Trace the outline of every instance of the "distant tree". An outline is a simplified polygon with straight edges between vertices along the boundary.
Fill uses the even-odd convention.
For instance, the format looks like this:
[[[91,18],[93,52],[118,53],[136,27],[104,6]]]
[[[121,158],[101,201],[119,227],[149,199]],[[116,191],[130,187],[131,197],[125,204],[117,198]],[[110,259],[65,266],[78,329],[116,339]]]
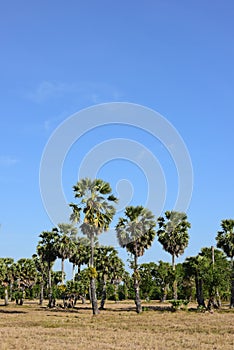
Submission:
[[[222,249],[227,256],[227,257],[231,259],[231,290],[230,307],[233,308],[234,306],[234,220],[232,219],[225,219],[227,220],[222,220],[221,223],[222,231],[218,231],[216,238],[217,242],[217,247]]]
[[[64,264],[65,260],[70,258],[72,255],[75,247],[75,243],[77,232],[77,228],[70,224],[64,223],[60,223],[59,225],[58,223],[58,228],[53,229],[58,231],[59,237],[56,243],[55,248],[57,257],[61,259],[61,264],[62,278],[61,283],[64,284],[65,279]]]
[[[14,262],[14,259],[12,258],[0,258],[0,282],[1,284],[4,288],[4,293],[5,305],[6,307],[9,303],[8,289],[12,282],[12,266]]]
[[[230,266],[229,262],[227,260],[225,254],[221,250],[217,249],[213,249],[213,247],[206,247],[201,249],[199,255],[203,257],[202,262],[202,273],[204,280],[204,285],[208,295],[208,302],[207,309],[215,308],[219,308],[221,305],[220,294],[222,295],[223,292],[226,292],[229,286]]]
[[[53,306],[52,287],[51,274],[52,266],[55,261],[57,257],[56,245],[58,241],[59,237],[59,235],[57,231],[57,229],[52,229],[52,231],[44,231],[38,236],[41,238],[37,246],[37,252],[40,257],[42,261],[47,263],[47,277],[48,281],[49,297],[49,302],[48,306],[51,307]]]
[[[112,282],[116,288],[121,281],[124,271],[124,265],[122,261],[118,256],[117,251],[113,247],[107,246],[101,246],[96,248],[95,261],[96,268],[98,273],[98,277],[101,283],[102,287],[102,295],[101,300],[100,309],[104,309],[107,294],[106,291],[107,281]]]
[[[73,283],[75,280],[75,272],[76,266],[78,270],[77,273],[80,274],[81,270],[81,266],[85,264],[87,265],[89,263],[90,259],[90,240],[85,237],[77,237],[75,241],[74,240],[74,245],[71,254],[69,258],[69,262],[71,262],[73,266],[72,269],[72,277]]]
[[[156,282],[157,276],[157,264],[153,262],[149,262],[151,263],[144,263],[139,265],[139,269],[140,281],[141,286],[140,290],[142,297],[146,300],[150,300],[155,293],[157,286],[157,280]]]
[[[41,305],[43,304],[44,296],[44,288],[46,283],[48,270],[48,265],[46,261],[43,261],[41,256],[37,254],[33,254],[32,259],[34,260],[35,266],[37,270],[38,277],[37,278],[38,283],[40,287],[39,298],[39,305]]]
[[[158,217],[159,229],[157,232],[158,240],[162,245],[165,251],[172,255],[172,266],[174,272],[175,270],[175,258],[184,253],[185,248],[188,246],[189,238],[188,230],[191,226],[187,219],[187,215],[184,213],[173,211],[165,211],[165,217]],[[174,299],[177,299],[177,282],[175,277],[174,286]]]
[[[93,180],[86,178],[81,180],[73,187],[75,198],[80,200],[78,204],[71,203],[70,205],[73,211],[71,218],[74,224],[82,222],[80,228],[83,234],[87,236],[90,241],[90,261],[89,265],[90,275],[90,289],[93,314],[98,314],[99,312],[96,293],[96,279],[97,273],[94,264],[94,239],[104,231],[107,231],[115,213],[115,208],[112,204],[118,202],[115,196],[111,194],[112,190],[109,183],[102,181],[104,180],[98,179]]]
[[[223,252],[217,249],[213,249],[209,247],[201,248],[201,252],[196,256],[187,258],[183,264],[186,274],[191,276],[195,278],[196,290],[196,295],[197,301],[199,306],[205,307],[209,309],[214,308],[219,308],[221,305],[220,298],[220,294],[225,296],[228,285],[228,279],[230,272],[230,267],[226,258]],[[209,299],[206,306],[205,299]]]
[[[152,243],[156,233],[154,229],[156,225],[154,216],[151,211],[141,206],[128,206],[125,210],[125,218],[120,218],[116,227],[117,236],[120,246],[124,248],[133,255],[134,259],[132,265],[134,272],[133,276],[134,280],[135,300],[136,308],[136,312],[140,313],[142,310],[140,295],[140,277],[138,269],[138,258],[144,254],[145,250],[149,248]]]
[[[37,271],[34,260],[30,258],[20,258],[16,263],[16,269],[17,273],[15,277],[16,279],[17,285],[16,300],[17,304],[19,301],[20,305],[22,305],[24,301],[24,297],[27,290],[32,289],[32,288],[35,284],[37,280]]]
[[[204,257],[200,255],[193,257],[187,257],[183,265],[186,277],[186,278],[191,280],[193,277],[195,280],[196,296],[197,302],[199,307],[206,307],[205,302],[203,289],[204,281],[204,277],[202,271],[202,262],[204,259]]]
[[[168,294],[170,291],[170,284],[172,283],[173,279],[172,267],[171,266],[168,262],[164,262],[160,260],[157,265],[156,274],[156,282],[160,289],[160,300],[161,302],[165,302],[167,299]]]

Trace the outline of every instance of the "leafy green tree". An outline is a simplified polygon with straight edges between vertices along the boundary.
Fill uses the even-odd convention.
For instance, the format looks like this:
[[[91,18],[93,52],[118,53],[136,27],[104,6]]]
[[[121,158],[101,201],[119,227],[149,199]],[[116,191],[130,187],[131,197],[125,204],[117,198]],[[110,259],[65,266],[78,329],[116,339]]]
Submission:
[[[221,251],[217,249],[213,249],[213,247],[209,248],[206,247],[201,249],[199,255],[203,257],[202,262],[201,272],[204,279],[204,285],[208,295],[208,303],[207,308],[210,309],[214,307],[218,309],[221,305],[220,298],[223,292],[225,293],[229,286],[230,266],[226,258],[225,254]]]
[[[4,287],[4,291],[5,305],[7,306],[9,303],[9,295],[8,290],[10,290],[10,296],[12,299],[12,290],[14,281],[15,271],[15,266],[14,259],[12,258],[0,258],[0,282],[3,286]]]
[[[153,262],[149,262],[151,263],[144,263],[139,265],[140,284],[141,287],[140,290],[142,297],[146,300],[150,300],[154,294],[157,286],[156,283],[156,275],[157,265]]]
[[[52,229],[52,231],[44,231],[39,235],[40,239],[38,244],[37,247],[37,253],[40,257],[42,261],[47,263],[47,275],[49,294],[49,302],[48,306],[51,307],[53,306],[52,289],[51,272],[53,263],[54,263],[57,257],[56,245],[58,241],[59,237],[59,235],[57,231],[57,229]]]
[[[70,224],[62,223],[60,223],[56,229],[59,235],[59,237],[56,243],[55,248],[57,256],[57,257],[61,259],[61,263],[62,279],[61,283],[64,284],[65,276],[64,268],[64,264],[65,260],[70,258],[72,256],[75,246],[75,241],[77,232],[77,228]]]
[[[183,265],[187,275],[195,278],[196,292],[196,297],[199,307],[205,307],[209,309],[213,308],[220,308],[220,297],[226,294],[228,287],[228,279],[230,272],[230,266],[223,252],[217,249],[213,249],[209,247],[201,248],[201,252],[195,257],[190,257],[186,259]],[[206,306],[205,300],[208,299],[208,302]]]
[[[94,264],[94,239],[104,231],[108,230],[115,213],[115,208],[112,204],[117,202],[116,197],[111,193],[112,191],[109,183],[102,181],[104,180],[98,179],[93,180],[86,178],[81,180],[73,187],[75,198],[79,200],[78,204],[71,203],[70,205],[73,211],[71,216],[71,220],[76,223],[82,222],[80,228],[83,234],[87,236],[90,241],[90,261],[89,265],[90,271],[90,286],[91,298],[93,314],[99,314],[96,292],[96,270]]]
[[[187,219],[187,215],[184,213],[173,211],[165,211],[165,217],[158,217],[159,228],[157,232],[158,240],[162,245],[165,251],[172,255],[172,266],[174,272],[176,267],[175,262],[175,258],[184,253],[185,248],[188,246],[189,238],[188,230],[191,226]],[[177,282],[175,277],[174,284],[174,299],[177,299]]]
[[[116,227],[118,241],[121,247],[125,248],[133,255],[134,259],[132,265],[134,272],[133,276],[134,280],[135,300],[136,308],[136,312],[140,313],[142,310],[140,295],[140,277],[138,269],[138,258],[144,254],[145,250],[149,248],[152,243],[156,233],[154,229],[156,225],[154,216],[151,211],[141,206],[128,206],[125,210],[125,218],[120,218]]]
[[[167,262],[164,262],[160,260],[157,265],[156,270],[156,283],[160,290],[160,300],[161,302],[165,302],[167,299],[168,294],[170,291],[170,284],[172,283],[173,279],[173,274],[171,265]]]
[[[218,232],[216,237],[217,243],[217,247],[222,249],[227,256],[227,257],[231,259],[231,290],[230,307],[233,308],[234,306],[234,220],[232,219],[225,219],[227,220],[222,220],[221,223],[222,230]]]
[[[22,304],[27,290],[32,288],[35,284],[37,280],[37,271],[34,260],[29,258],[20,258],[16,263],[16,269],[17,273],[15,276],[17,284],[17,290],[18,288],[16,295],[18,295],[18,297],[16,297],[17,304],[19,300],[21,306]]]
[[[184,269],[185,273],[186,279],[191,281],[194,277],[195,283],[196,293],[196,297],[198,305],[198,307],[206,307],[204,297],[203,287],[204,283],[204,277],[202,271],[202,263],[204,259],[204,257],[200,255],[193,257],[188,257],[183,264]]]
[[[121,282],[124,271],[124,265],[122,261],[118,256],[118,252],[112,247],[108,246],[101,246],[96,248],[95,261],[96,268],[98,273],[98,276],[102,286],[102,295],[101,300],[100,309],[104,309],[107,294],[106,291],[107,285],[107,281],[112,282],[117,290],[119,282]]]
[[[85,237],[76,237],[78,238],[74,241],[74,245],[72,251],[72,252],[69,258],[69,262],[71,262],[73,266],[72,269],[72,277],[73,283],[75,280],[75,272],[76,266],[78,270],[77,273],[80,274],[81,270],[81,266],[85,264],[86,266],[89,262],[90,258],[90,240]]]

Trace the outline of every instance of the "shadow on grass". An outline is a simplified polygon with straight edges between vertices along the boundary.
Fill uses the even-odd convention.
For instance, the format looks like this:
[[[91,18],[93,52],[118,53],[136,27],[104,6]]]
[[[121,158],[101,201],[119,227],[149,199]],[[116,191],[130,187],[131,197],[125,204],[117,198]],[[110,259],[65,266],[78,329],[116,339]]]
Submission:
[[[10,310],[1,310],[0,308],[0,313],[9,314],[25,314],[28,312],[24,311]]]
[[[172,310],[171,306],[142,306],[142,311],[154,311],[167,312],[171,312]],[[109,308],[105,308],[100,311],[106,311],[119,312],[123,311],[130,312],[136,312],[136,308],[135,306],[132,306],[128,307],[123,307]]]

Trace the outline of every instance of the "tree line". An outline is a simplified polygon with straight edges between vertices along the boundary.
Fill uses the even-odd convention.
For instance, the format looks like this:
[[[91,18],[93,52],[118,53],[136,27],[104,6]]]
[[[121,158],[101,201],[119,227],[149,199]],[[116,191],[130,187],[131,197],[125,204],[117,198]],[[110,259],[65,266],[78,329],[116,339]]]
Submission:
[[[176,264],[176,258],[182,254],[188,245],[190,224],[185,213],[173,211],[166,211],[163,217],[156,218],[150,210],[141,206],[129,206],[125,208],[124,216],[119,218],[116,227],[116,233],[119,244],[129,252],[130,258],[130,267],[133,271],[132,275],[125,270],[123,262],[114,248],[109,246],[100,246],[98,242],[98,236],[103,232],[108,230],[116,212],[115,206],[118,200],[113,194],[110,184],[100,179],[93,179],[86,178],[81,180],[73,187],[76,203],[69,203],[72,210],[71,223],[62,223],[49,231],[43,231],[39,236],[36,252],[31,259],[21,259],[16,262],[10,258],[0,258],[0,292],[4,297],[6,306],[9,298],[17,303],[22,304],[25,297],[32,298],[38,295],[41,306],[45,297],[48,299],[48,307],[56,306],[56,299],[63,299],[63,306],[73,306],[79,297],[84,303],[87,297],[91,300],[93,314],[98,314],[105,306],[105,302],[107,298],[117,301],[121,299],[134,299],[137,313],[142,312],[142,305],[141,300],[160,299],[162,302],[169,298],[173,306],[186,305],[190,301],[196,298],[199,308],[210,309],[214,307],[219,308],[223,299],[230,298],[230,307],[234,307],[234,268],[233,264],[234,248],[234,220],[230,219],[222,220],[221,228],[216,237],[218,249],[211,247],[201,249],[197,256],[186,258],[183,263]],[[156,236],[164,249],[171,255],[172,260],[171,264],[162,261],[139,264],[138,260],[152,244]],[[72,265],[72,279],[65,282],[64,261],[69,260]],[[53,271],[53,267],[57,258],[61,259],[61,271]],[[83,233],[83,237],[78,237],[78,229]]]

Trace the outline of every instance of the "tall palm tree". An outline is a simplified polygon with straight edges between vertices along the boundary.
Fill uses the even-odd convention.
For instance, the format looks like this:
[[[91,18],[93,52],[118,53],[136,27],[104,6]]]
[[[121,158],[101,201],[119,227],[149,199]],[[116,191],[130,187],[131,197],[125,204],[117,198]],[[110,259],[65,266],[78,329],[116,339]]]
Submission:
[[[231,271],[232,269],[231,276],[231,292],[230,307],[233,308],[234,306],[234,220],[232,219],[225,219],[227,220],[222,220],[221,223],[222,231],[218,232],[216,237],[217,243],[217,247],[222,249],[227,256],[227,257],[231,259]]]
[[[90,289],[93,314],[99,314],[96,293],[96,288],[95,284],[96,272],[94,264],[94,238],[103,232],[108,230],[115,213],[115,208],[112,204],[117,202],[117,198],[110,192],[112,192],[110,184],[100,179],[96,179],[92,180],[88,178],[80,180],[73,188],[75,198],[79,200],[78,204],[71,203],[70,205],[73,211],[71,218],[72,221],[78,223],[83,222],[80,226],[82,233],[88,237],[90,241],[90,262],[89,266],[90,270]]]
[[[37,252],[41,259],[47,263],[47,277],[48,281],[49,297],[49,307],[53,307],[52,298],[52,287],[51,274],[52,266],[56,259],[57,258],[56,245],[59,238],[59,233],[58,235],[57,229],[52,229],[52,231],[44,231],[38,236],[41,238],[38,243],[37,248]]]
[[[72,254],[74,247],[75,249],[74,243],[76,236],[77,232],[77,228],[70,224],[63,223],[59,223],[61,224],[58,224],[58,229],[56,229],[59,235],[59,239],[56,243],[55,250],[56,248],[57,257],[61,259],[61,263],[62,279],[61,283],[64,284],[65,276],[64,268],[64,264],[65,260],[69,258]]]
[[[154,216],[151,211],[141,206],[128,206],[125,210],[125,218],[119,218],[118,224],[116,226],[117,236],[120,246],[127,249],[134,257],[133,265],[134,273],[133,275],[134,279],[135,300],[136,308],[136,312],[139,313],[143,310],[142,309],[140,297],[139,282],[138,258],[144,254],[145,250],[149,248],[152,243],[156,233],[154,229],[156,225]]]

